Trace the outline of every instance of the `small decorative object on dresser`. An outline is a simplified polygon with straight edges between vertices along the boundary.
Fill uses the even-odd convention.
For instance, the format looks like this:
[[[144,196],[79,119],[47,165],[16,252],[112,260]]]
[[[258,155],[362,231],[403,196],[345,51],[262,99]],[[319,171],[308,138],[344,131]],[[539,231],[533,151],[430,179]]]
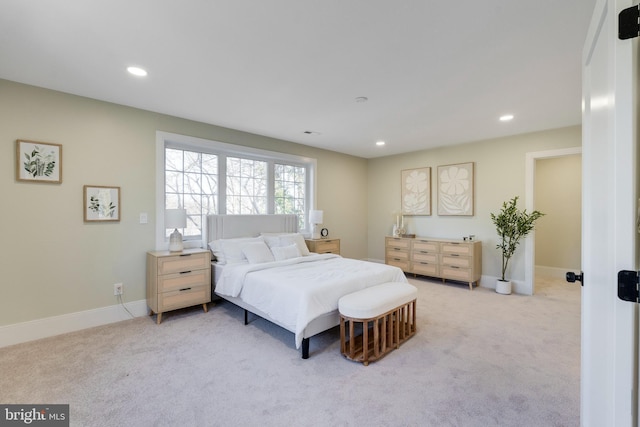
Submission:
[[[409,238],[397,237],[385,237],[385,263],[399,267],[406,273],[412,273],[418,275],[440,278],[444,281],[451,280],[467,282],[471,291],[474,283],[478,283],[481,277],[482,255],[481,241],[470,241],[422,237]]]
[[[340,255],[340,239],[332,238],[333,239],[321,238],[319,239],[305,239],[306,244],[310,252],[319,253],[331,253],[335,254]]]
[[[147,253],[147,304],[150,309],[150,316],[157,312],[157,324],[160,324],[164,312],[186,307],[202,304],[204,311],[208,311],[207,305],[211,300],[211,251],[204,249],[187,249],[180,253],[174,253],[167,251],[152,251]]]

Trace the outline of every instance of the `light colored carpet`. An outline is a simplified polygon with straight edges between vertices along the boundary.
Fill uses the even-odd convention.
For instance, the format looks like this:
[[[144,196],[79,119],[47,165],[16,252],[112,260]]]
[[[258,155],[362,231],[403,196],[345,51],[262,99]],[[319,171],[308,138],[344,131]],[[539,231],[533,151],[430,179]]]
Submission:
[[[337,328],[311,339],[311,358],[303,361],[290,333],[254,316],[250,326],[243,326],[243,311],[228,303],[217,304],[206,314],[198,307],[166,314],[161,325],[156,325],[153,318],[145,317],[0,349],[0,403],[70,403],[71,426],[86,426],[370,426],[579,426],[580,320],[580,286],[550,281],[538,283],[536,296],[500,295],[488,289],[446,284],[425,279],[409,279],[418,289],[418,333],[398,349],[367,367],[344,359],[339,353],[339,336]]]

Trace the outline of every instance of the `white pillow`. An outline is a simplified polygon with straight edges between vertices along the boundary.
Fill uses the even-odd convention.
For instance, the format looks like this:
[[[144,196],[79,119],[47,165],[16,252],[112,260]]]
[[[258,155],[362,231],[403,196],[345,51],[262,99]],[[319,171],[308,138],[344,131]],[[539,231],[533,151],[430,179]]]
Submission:
[[[276,247],[270,248],[273,254],[276,261],[286,260],[287,259],[299,257],[301,256],[298,246],[295,244],[291,244],[293,245]]]
[[[310,253],[307,246],[303,235],[299,233],[261,233],[261,235],[265,240],[268,246],[272,249],[275,247],[289,246],[292,244],[296,244],[298,247],[301,256],[306,256],[310,255]]]
[[[251,243],[247,243],[242,249],[243,253],[249,262],[249,263],[254,264],[268,262],[272,262],[275,260],[273,255],[269,248],[265,242],[253,242]]]
[[[260,242],[264,242],[262,237],[248,238],[220,239],[213,242],[213,250],[217,260],[218,264],[226,264],[246,261],[247,259],[243,253],[242,250],[244,246],[250,243]]]
[[[217,240],[208,243],[209,248],[213,254],[214,260],[217,264],[224,264],[227,262],[224,258],[224,253],[223,253],[221,248],[219,245],[219,240]]]

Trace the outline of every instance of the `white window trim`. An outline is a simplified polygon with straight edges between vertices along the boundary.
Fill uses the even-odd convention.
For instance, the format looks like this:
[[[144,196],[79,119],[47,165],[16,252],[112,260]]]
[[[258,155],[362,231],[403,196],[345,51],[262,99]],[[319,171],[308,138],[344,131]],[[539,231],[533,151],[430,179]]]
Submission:
[[[228,156],[247,157],[272,161],[286,161],[310,167],[307,185],[309,193],[309,203],[308,210],[314,210],[316,205],[316,180],[317,160],[312,158],[271,151],[188,136],[161,131],[156,131],[156,225],[155,229],[156,239],[156,250],[168,250],[168,240],[165,236],[164,220],[165,184],[164,170],[165,166],[165,146],[169,143],[173,146],[185,149],[192,149],[208,151],[218,151]],[[206,247],[207,243],[203,234],[202,241],[185,241],[185,247]],[[269,203],[269,208],[271,211],[273,203]],[[224,201],[222,194],[219,203]],[[300,232],[311,231],[305,229]],[[222,169],[219,174],[225,173]],[[269,186],[273,185],[270,180]]]

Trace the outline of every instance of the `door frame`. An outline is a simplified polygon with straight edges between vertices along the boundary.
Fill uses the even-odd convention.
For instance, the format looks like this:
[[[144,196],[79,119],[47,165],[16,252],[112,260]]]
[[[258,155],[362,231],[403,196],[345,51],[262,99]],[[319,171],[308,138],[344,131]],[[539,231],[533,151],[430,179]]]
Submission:
[[[566,156],[582,154],[582,147],[572,147],[568,148],[525,153],[525,208],[529,213],[534,210],[536,162],[537,160],[554,158]],[[535,294],[535,229],[526,237],[524,242],[525,250],[525,285],[524,289],[519,289],[519,293],[530,295]]]

